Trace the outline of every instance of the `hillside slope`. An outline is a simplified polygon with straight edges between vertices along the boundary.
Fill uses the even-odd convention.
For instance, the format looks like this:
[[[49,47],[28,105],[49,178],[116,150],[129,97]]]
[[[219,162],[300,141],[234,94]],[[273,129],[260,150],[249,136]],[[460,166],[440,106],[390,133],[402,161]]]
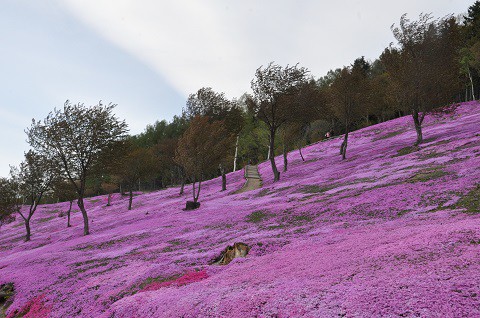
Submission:
[[[57,215],[67,209],[67,203],[42,205],[32,221],[32,242],[23,243],[24,228],[20,220],[0,228],[0,284],[14,282],[16,294],[7,314],[24,311],[27,317],[255,317],[373,317],[377,316],[426,317],[443,317],[480,316],[480,229],[478,205],[480,189],[480,103],[465,103],[449,114],[426,117],[424,130],[425,142],[417,149],[410,147],[416,138],[410,116],[401,118],[351,133],[346,161],[342,161],[339,152],[340,137],[304,148],[305,163],[296,152],[290,153],[289,171],[282,174],[280,182],[274,183],[269,163],[261,163],[259,170],[264,181],[261,189],[240,194],[234,194],[243,184],[242,171],[229,174],[227,191],[221,192],[221,180],[215,179],[204,183],[200,197],[201,209],[183,212],[184,203],[191,195],[189,187],[185,196],[178,196],[178,188],[138,195],[134,200],[133,210],[127,211],[127,199],[115,195],[112,207],[105,207],[106,197],[88,199],[87,211],[91,217],[91,235],[83,237],[81,212],[73,213],[72,228],[66,228],[66,219]],[[248,256],[224,266],[207,265],[228,244],[243,242],[253,247]]]

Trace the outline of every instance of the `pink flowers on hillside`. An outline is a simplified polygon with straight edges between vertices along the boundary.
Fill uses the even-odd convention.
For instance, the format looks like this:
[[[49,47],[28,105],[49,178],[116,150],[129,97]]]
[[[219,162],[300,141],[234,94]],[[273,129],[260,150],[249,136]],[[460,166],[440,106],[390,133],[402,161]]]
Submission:
[[[51,313],[51,307],[44,304],[45,298],[45,293],[35,297],[26,303],[18,312],[12,310],[6,318],[12,318],[20,316],[24,318],[48,318]]]
[[[175,279],[159,282],[154,282],[149,284],[139,292],[143,292],[157,290],[164,287],[174,286],[177,287],[182,286],[202,280],[208,278],[208,273],[204,270],[200,271],[191,271],[180,277]]]
[[[341,137],[306,147],[303,151],[306,162],[302,161],[297,151],[289,153],[289,170],[274,184],[269,162],[260,164],[259,170],[264,182],[261,189],[235,195],[244,183],[243,170],[227,175],[227,191],[221,191],[221,180],[217,178],[202,184],[201,208],[194,211],[182,211],[191,194],[188,186],[184,196],[178,196],[178,188],[138,195],[133,202],[133,210],[127,211],[128,198],[115,193],[110,207],[105,206],[106,196],[85,199],[91,222],[89,236],[82,236],[82,218],[78,209],[72,212],[72,228],[67,228],[65,217],[59,217],[60,212],[68,210],[69,202],[40,206],[32,221],[32,240],[24,244],[22,223],[18,221],[3,226],[0,231],[0,284],[14,282],[16,294],[7,314],[11,316],[29,307],[27,314],[40,317],[293,317],[377,317],[381,316],[428,317],[480,316],[480,214],[475,209],[480,171],[480,103],[464,103],[449,115],[427,117],[424,124],[425,142],[417,148],[412,147],[416,133],[408,116],[350,133],[348,158],[342,162],[338,154]],[[234,242],[243,242],[253,247],[246,258],[236,259],[226,266],[207,265],[209,261]],[[282,159],[277,157],[278,166],[281,171]]]

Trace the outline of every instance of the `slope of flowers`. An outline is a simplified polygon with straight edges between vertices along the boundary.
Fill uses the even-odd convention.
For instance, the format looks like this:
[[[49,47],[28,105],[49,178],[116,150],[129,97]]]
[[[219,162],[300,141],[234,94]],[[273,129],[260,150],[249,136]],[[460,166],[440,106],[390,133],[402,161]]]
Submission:
[[[274,183],[269,163],[263,163],[258,167],[264,181],[261,189],[240,194],[234,194],[243,184],[242,171],[228,174],[228,191],[221,192],[221,181],[216,179],[205,182],[200,198],[201,208],[194,211],[182,211],[191,190],[181,197],[175,188],[135,196],[133,210],[127,211],[128,199],[116,194],[112,207],[106,207],[106,196],[87,199],[91,221],[91,236],[82,236],[82,215],[76,210],[72,217],[73,228],[66,228],[66,219],[57,215],[68,208],[67,202],[41,206],[32,222],[32,242],[23,242],[24,229],[20,220],[0,228],[0,284],[14,282],[16,294],[7,314],[12,316],[31,307],[49,317],[252,317],[335,317],[467,317],[480,316],[480,214],[466,213],[463,202],[478,200],[480,173],[480,103],[466,103],[447,114],[427,117],[424,130],[425,143],[414,149],[415,132],[409,116],[366,128],[352,133],[345,162],[338,156],[340,137],[304,148],[305,163],[296,151],[289,154],[289,171],[282,174],[280,182]],[[208,265],[209,261],[228,245],[241,241],[253,247],[248,256],[224,266]]]

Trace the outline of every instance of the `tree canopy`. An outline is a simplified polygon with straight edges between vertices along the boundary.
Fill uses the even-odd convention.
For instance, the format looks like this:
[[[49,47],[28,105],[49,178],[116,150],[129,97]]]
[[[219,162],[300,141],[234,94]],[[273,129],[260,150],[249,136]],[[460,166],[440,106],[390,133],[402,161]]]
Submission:
[[[37,121],[33,119],[31,127],[26,131],[29,143],[36,152],[60,163],[61,167],[66,178],[71,182],[78,194],[78,205],[82,213],[84,221],[84,235],[89,234],[88,216],[83,201],[85,195],[86,181],[91,172],[94,165],[100,158],[106,159],[108,153],[112,153],[118,142],[125,138],[128,130],[125,121],[119,121],[112,112],[116,105],[112,104],[105,105],[100,102],[96,105],[88,107],[81,103],[72,104],[67,100],[62,109],[56,109],[52,112],[42,121]]]

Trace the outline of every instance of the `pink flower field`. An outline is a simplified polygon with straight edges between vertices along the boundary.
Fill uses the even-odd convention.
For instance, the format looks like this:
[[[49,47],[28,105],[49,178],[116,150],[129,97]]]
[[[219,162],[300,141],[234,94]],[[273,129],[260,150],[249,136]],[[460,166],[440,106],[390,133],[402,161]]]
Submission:
[[[139,194],[134,198],[132,211],[127,211],[128,197],[114,195],[112,206],[106,207],[106,196],[86,199],[91,225],[91,235],[83,236],[83,220],[77,207],[72,216],[72,228],[66,228],[66,217],[58,217],[59,213],[68,210],[68,202],[40,206],[32,221],[32,241],[23,243],[25,231],[21,218],[0,228],[0,284],[13,282],[15,287],[13,303],[6,312],[7,317],[210,317],[480,317],[480,148],[480,102],[464,103],[447,114],[426,116],[424,127],[425,142],[417,148],[412,147],[416,137],[412,119],[408,116],[353,132],[350,137],[346,161],[339,156],[340,137],[314,144],[304,149],[305,163],[296,151],[289,153],[289,171],[282,174],[279,182],[274,183],[270,165],[267,161],[259,165],[263,188],[235,195],[244,184],[243,170],[228,174],[227,191],[221,192],[221,179],[213,179],[202,184],[201,207],[193,211],[184,211],[185,201],[191,199],[191,187],[180,197],[177,188]],[[209,261],[234,242],[243,242],[252,247],[247,257],[234,259],[228,266],[208,265]],[[281,171],[283,159],[278,156],[277,161]]]

